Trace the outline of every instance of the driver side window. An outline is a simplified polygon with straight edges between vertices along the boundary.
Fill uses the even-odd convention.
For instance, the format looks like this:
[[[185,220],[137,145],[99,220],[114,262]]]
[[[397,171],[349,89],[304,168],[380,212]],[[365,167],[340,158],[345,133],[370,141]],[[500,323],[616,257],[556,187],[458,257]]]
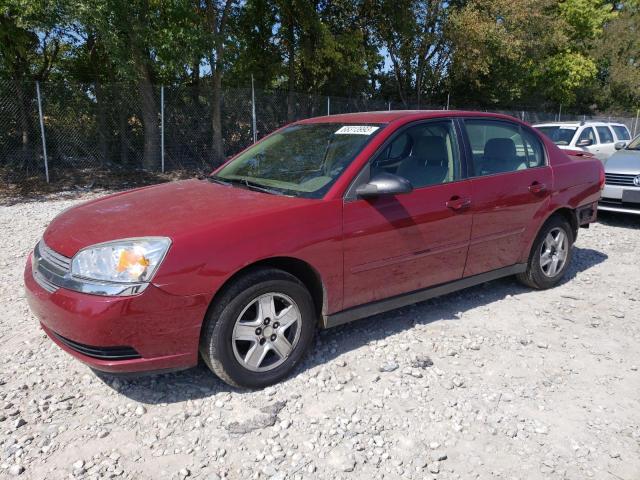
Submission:
[[[595,134],[593,128],[589,127],[587,127],[581,132],[580,136],[577,141],[578,142],[585,140],[591,140],[591,144],[593,144],[597,143],[596,140]]]
[[[371,165],[371,177],[384,172],[396,174],[409,180],[414,188],[422,187],[450,182],[459,178],[459,152],[453,121],[437,121],[419,124],[408,128],[399,133],[392,141],[373,161]]]

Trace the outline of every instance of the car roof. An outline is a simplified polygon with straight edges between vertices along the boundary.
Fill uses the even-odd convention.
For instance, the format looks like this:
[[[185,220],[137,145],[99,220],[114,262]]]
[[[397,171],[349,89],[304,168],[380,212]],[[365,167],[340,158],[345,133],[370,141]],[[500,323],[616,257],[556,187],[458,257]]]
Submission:
[[[533,124],[534,127],[560,126],[568,126],[572,127],[587,126],[622,126],[627,127],[624,124],[616,122],[590,121],[570,121],[568,122],[552,122]]]
[[[317,117],[301,120],[295,123],[301,124],[318,123],[379,123],[384,124],[396,121],[403,120],[407,121],[434,118],[439,118],[457,116],[486,117],[502,119],[513,121],[520,121],[512,117],[504,114],[472,111],[444,110],[391,110],[389,111],[376,111],[352,113],[340,114]]]

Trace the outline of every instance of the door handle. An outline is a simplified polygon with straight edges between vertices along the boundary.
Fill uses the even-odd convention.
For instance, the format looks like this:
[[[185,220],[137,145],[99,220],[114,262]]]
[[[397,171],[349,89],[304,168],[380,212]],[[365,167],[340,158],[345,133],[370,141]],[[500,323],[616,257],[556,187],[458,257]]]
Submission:
[[[452,210],[457,211],[465,210],[471,206],[471,200],[467,198],[463,198],[455,196],[446,202],[446,207]]]
[[[533,194],[540,194],[546,192],[547,188],[545,184],[535,181],[528,187],[529,191]]]

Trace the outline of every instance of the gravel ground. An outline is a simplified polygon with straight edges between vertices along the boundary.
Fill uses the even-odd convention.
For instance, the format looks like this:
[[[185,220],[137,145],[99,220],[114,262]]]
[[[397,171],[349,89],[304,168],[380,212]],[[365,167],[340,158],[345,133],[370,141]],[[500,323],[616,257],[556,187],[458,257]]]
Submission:
[[[55,197],[0,207],[0,476],[41,479],[78,478],[326,479],[431,479],[640,479],[640,328],[638,310],[640,303],[640,219],[604,215],[599,224],[580,232],[573,263],[565,283],[545,292],[530,291],[508,278],[318,334],[313,351],[291,379],[263,391],[249,392],[229,388],[202,367],[178,373],[129,379],[100,377],[47,340],[28,308],[22,291],[22,272],[26,257],[53,216],[84,198]]]

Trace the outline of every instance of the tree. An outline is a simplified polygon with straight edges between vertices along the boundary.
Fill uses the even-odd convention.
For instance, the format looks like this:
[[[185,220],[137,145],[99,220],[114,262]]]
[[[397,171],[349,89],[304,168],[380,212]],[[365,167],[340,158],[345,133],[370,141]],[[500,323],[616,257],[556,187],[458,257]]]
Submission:
[[[391,68],[400,99],[406,108],[410,101],[416,100],[419,108],[425,94],[432,95],[436,92],[446,73],[450,60],[450,43],[444,34],[448,23],[448,13],[452,3],[447,1],[393,0],[378,0],[375,4],[376,17],[375,24],[376,33],[387,52],[391,63]]]
[[[211,70],[212,82],[211,116],[212,136],[212,158],[214,166],[221,164],[225,158],[222,133],[221,109],[223,72],[225,67],[225,57],[228,38],[228,26],[235,0],[204,0],[203,3],[197,2],[199,13],[204,21],[205,30],[204,34],[206,49],[206,59]]]
[[[640,106],[640,0],[629,0],[622,3],[619,8],[617,17],[609,22],[605,27],[604,32],[594,50],[595,57],[599,60],[605,95],[601,102],[606,105],[612,105],[621,109]]]
[[[32,162],[31,134],[33,127],[31,120],[31,107],[35,93],[32,84],[35,80],[42,82],[48,79],[51,72],[59,61],[67,24],[66,5],[61,2],[31,2],[27,0],[7,0],[0,7],[0,70],[0,78],[4,77],[12,82],[19,110],[19,122],[22,156],[21,163],[27,164]]]
[[[186,59],[191,58],[194,45],[198,45],[198,20],[188,3],[177,0],[168,1],[152,0],[88,0],[79,4],[75,12],[85,32],[98,37],[108,58],[107,64],[113,67],[115,76],[120,80],[134,81],[141,101],[142,122],[144,129],[143,168],[151,170],[157,168],[159,161],[159,142],[158,101],[155,84],[169,82],[184,73]]]

